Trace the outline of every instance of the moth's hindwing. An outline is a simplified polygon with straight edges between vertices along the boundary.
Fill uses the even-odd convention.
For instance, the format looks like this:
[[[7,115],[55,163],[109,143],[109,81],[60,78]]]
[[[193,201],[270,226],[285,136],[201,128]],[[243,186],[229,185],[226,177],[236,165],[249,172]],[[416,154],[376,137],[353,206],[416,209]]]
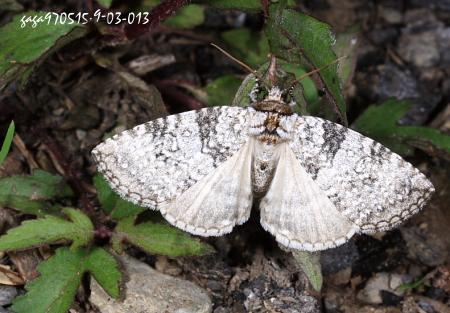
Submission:
[[[251,174],[252,158],[254,147],[254,139],[249,139],[238,152],[175,199],[160,206],[160,211],[167,220],[174,225],[193,234],[205,236],[216,236],[231,232],[232,228],[237,224],[242,224],[249,218],[252,204],[252,189]]]
[[[174,199],[211,172],[238,151],[248,138],[247,123],[247,110],[239,107],[213,107],[169,116],[148,122],[114,136],[97,146],[92,153],[98,165],[98,169],[115,190],[124,198],[139,205],[156,209],[160,204]]]
[[[277,168],[269,190],[260,203],[261,215],[261,223],[263,227],[274,235],[277,241],[290,248],[312,251],[322,250],[335,247],[346,242],[358,229],[352,222],[338,211],[335,206],[317,184],[299,163],[291,148],[285,143],[279,145],[280,155]]]
[[[337,124],[315,117],[299,117],[295,121],[293,138],[290,145],[300,163],[341,213],[359,227],[359,232],[367,233],[387,230],[397,225],[422,208],[424,204],[430,197],[434,190],[433,186],[427,178],[409,163],[382,145],[356,132]]]

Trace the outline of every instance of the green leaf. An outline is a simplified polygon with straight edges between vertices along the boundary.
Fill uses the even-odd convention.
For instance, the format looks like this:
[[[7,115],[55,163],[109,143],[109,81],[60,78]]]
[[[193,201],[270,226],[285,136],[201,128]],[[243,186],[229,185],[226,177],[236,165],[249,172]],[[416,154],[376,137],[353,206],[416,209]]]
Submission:
[[[80,24],[67,22],[63,23],[56,22],[56,16],[49,12],[38,12],[30,11],[25,13],[15,16],[11,22],[0,28],[0,36],[1,40],[0,51],[0,91],[8,85],[13,80],[20,79],[23,83],[28,77],[33,69],[38,65],[51,53],[66,44],[82,36],[86,33],[86,28]],[[36,20],[36,24],[28,23],[23,27],[24,23],[28,18]],[[38,23],[39,18],[42,22]]]
[[[203,0],[199,1],[196,1],[202,3],[222,9],[235,9],[249,11],[255,11],[260,10],[262,9],[260,0]]]
[[[313,288],[318,292],[320,291],[322,287],[323,279],[321,269],[320,258],[320,254],[316,253],[313,253],[305,251],[293,251],[293,255],[295,259],[306,275]]]
[[[412,104],[407,101],[400,101],[395,99],[391,99],[379,105],[373,105],[367,108],[365,112],[359,116],[353,125],[354,129],[380,142],[399,154],[410,155],[413,151],[410,147],[415,147],[421,149],[430,154],[450,158],[450,136],[444,134],[436,129],[418,126],[403,126],[396,124],[408,111]]]
[[[107,182],[102,175],[97,173],[93,178],[93,182],[97,192],[97,197],[102,207],[105,212],[109,213],[113,210],[118,199],[118,195],[113,191]]]
[[[110,296],[114,298],[118,298],[120,294],[120,285],[122,278],[122,274],[119,269],[119,265],[117,260],[109,253],[103,249],[97,248],[92,250],[85,262],[85,267],[95,279]]]
[[[38,266],[38,270],[41,275],[30,283],[26,285],[27,294],[19,297],[15,299],[11,308],[13,312],[20,313],[60,313],[67,312],[74,298],[76,292],[80,284],[83,273],[83,262],[84,253],[79,251],[72,251],[66,248],[61,248],[56,250],[56,254]]]
[[[233,98],[241,83],[241,79],[237,78],[236,76],[230,75],[226,75],[220,77],[209,83],[207,85],[205,88],[207,95],[207,99],[208,105],[212,106],[216,106],[231,105]]]
[[[111,217],[115,219],[120,219],[125,218],[130,216],[134,216],[146,210],[146,208],[137,205],[123,199],[116,193],[115,193],[101,174],[96,174],[94,177],[94,184],[97,190],[97,195],[100,203],[105,212],[111,214]]]
[[[15,127],[14,121],[12,121],[9,126],[4,140],[3,141],[2,147],[0,151],[0,166],[5,159],[10,149],[11,144],[13,140],[14,135]]]
[[[324,91],[328,101],[332,104],[336,112],[344,124],[347,124],[346,111],[346,104],[343,95],[342,95],[338,73],[337,57],[332,48],[334,43],[334,38],[330,30],[330,26],[317,20],[312,17],[290,9],[285,9],[285,1],[279,1],[279,3],[271,5],[269,9],[269,18],[265,29],[272,52],[279,57],[284,59],[290,63],[299,64],[306,64],[315,69],[321,69],[318,73],[318,87]]]
[[[255,67],[259,66],[267,61],[269,52],[269,44],[265,35],[261,32],[252,32],[246,28],[240,28],[227,31],[222,33],[221,36],[226,44],[232,48],[232,53],[236,55],[239,58],[244,60],[244,62],[251,66]]]
[[[13,11],[18,12],[23,10],[23,5],[21,4],[15,0],[4,0],[0,1],[0,12],[5,11]]]
[[[91,251],[79,250],[71,250],[64,247],[57,249],[55,255],[43,262],[38,266],[38,270],[41,275],[37,278],[26,285],[27,293],[15,299],[11,308],[14,313],[63,313],[68,311],[74,299],[77,290],[81,283],[81,280],[85,272],[90,271],[98,281],[111,296],[117,297],[121,275],[117,268],[117,263],[114,258],[101,248],[95,248]],[[112,277],[107,277],[107,273]]]
[[[412,290],[416,290],[420,289],[425,286],[426,278],[426,276],[416,280],[409,283],[405,283],[400,285],[397,289],[397,290],[401,291]]]
[[[349,30],[343,33],[339,33],[336,38],[336,43],[334,49],[338,57],[345,57],[345,59],[340,60],[339,65],[338,72],[341,82],[344,87],[350,83],[356,66],[357,60],[358,36],[359,31],[360,31],[358,27],[354,27]]]
[[[102,6],[106,8],[110,8],[111,4],[112,4],[113,0],[97,0],[98,3]]]
[[[49,216],[40,219],[24,221],[20,226],[10,229],[7,234],[0,237],[0,251],[6,251],[22,249],[38,246],[44,244],[54,243],[63,240],[67,240],[72,241],[72,249],[89,244],[93,238],[93,225],[89,218],[79,210],[69,208],[65,208],[64,211],[70,219],[70,221],[54,216]]]
[[[204,23],[204,7],[199,5],[191,4],[193,5],[188,5],[183,7],[176,11],[176,14],[165,21],[165,24],[173,27],[182,28],[193,28],[200,25]]]
[[[41,170],[35,170],[31,176],[14,176],[2,178],[0,180],[0,206],[5,206],[14,208],[26,213],[41,216],[54,212],[47,210],[51,207],[45,202],[53,199],[73,196],[73,192],[61,176],[51,174]]]
[[[132,217],[120,221],[115,229],[116,235],[113,240],[116,251],[120,251],[122,242],[126,241],[134,245],[151,254],[159,254],[174,257],[192,255],[200,255],[212,252],[212,248],[208,245],[192,237],[180,230],[167,224],[151,222],[146,222],[135,225],[135,219]]]

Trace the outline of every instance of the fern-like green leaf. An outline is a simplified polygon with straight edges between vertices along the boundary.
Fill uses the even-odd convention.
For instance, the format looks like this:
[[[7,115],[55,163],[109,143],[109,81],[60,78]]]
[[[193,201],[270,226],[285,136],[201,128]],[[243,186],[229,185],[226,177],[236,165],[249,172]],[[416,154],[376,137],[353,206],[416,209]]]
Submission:
[[[92,250],[85,262],[85,267],[108,294],[114,298],[118,298],[120,293],[120,283],[122,278],[122,274],[119,269],[119,265],[118,262],[111,254],[104,250],[99,248],[95,248],[97,249]]]
[[[208,245],[194,238],[180,230],[167,224],[151,222],[146,222],[135,225],[135,217],[130,217],[119,222],[115,230],[117,235],[113,239],[113,243],[116,251],[120,251],[122,242],[126,241],[136,246],[149,253],[165,255],[172,257],[191,255],[200,255],[212,252],[212,248]]]
[[[118,270],[117,261],[104,250],[99,248],[95,248],[91,251],[87,251],[80,249],[59,248],[54,256],[43,262],[39,265],[38,270],[41,275],[36,279],[26,285],[26,294],[15,299],[11,308],[14,313],[63,313],[67,312],[71,305],[84,273],[89,271],[112,297],[117,297],[121,278],[121,274]]]
[[[64,240],[72,241],[72,248],[75,248],[86,245],[93,240],[93,227],[92,223],[88,217],[80,211],[70,208],[65,208],[64,211],[70,219],[70,221],[54,216],[47,216],[41,219],[25,221],[19,226],[8,231],[6,235],[0,237],[0,251],[5,251],[23,249]]]
[[[35,170],[32,175],[26,176],[20,175],[2,178],[0,180],[0,206],[6,206],[14,208],[28,214],[43,216],[47,214],[57,213],[49,209],[51,207],[46,201],[64,197],[69,197],[73,195],[73,192],[61,176],[51,174],[41,170]]]

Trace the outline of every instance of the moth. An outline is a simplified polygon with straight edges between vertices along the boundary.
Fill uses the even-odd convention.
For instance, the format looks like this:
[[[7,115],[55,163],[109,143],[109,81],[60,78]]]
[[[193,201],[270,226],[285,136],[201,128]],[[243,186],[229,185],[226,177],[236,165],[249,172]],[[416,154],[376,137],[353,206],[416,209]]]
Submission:
[[[319,117],[303,116],[294,113],[283,92],[277,87],[256,86],[265,89],[267,96],[260,102],[256,98],[249,107],[211,107],[156,119],[114,136],[95,147],[92,153],[100,171],[115,191],[123,198],[144,207],[159,210],[169,223],[192,234],[203,236],[218,236],[231,232],[234,226],[245,223],[249,217],[253,203],[259,203],[261,225],[286,247],[309,251],[329,249],[343,244],[356,233],[371,233],[391,229],[421,209],[434,191],[432,184],[420,171],[384,146],[350,129]]]

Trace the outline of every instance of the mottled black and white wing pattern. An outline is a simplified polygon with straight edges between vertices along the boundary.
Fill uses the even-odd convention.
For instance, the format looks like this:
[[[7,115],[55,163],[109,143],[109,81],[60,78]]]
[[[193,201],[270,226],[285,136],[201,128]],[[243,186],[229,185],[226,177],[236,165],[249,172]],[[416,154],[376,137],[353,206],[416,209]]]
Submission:
[[[214,107],[172,115],[151,121],[114,136],[97,146],[93,151],[93,155],[98,165],[98,170],[103,174],[114,190],[124,198],[137,204],[157,210],[161,204],[172,201],[205,177],[212,174],[218,167],[239,151],[248,139],[247,109],[237,107]],[[166,213],[170,214],[171,210],[164,206]],[[167,215],[173,219],[175,215]],[[211,212],[216,208],[210,207]],[[178,223],[174,219],[171,223]]]
[[[354,131],[332,122],[315,117],[305,116],[297,116],[292,129],[292,140],[289,145],[296,156],[300,164],[333,204],[340,213],[358,227],[357,232],[368,233],[387,230],[394,227],[420,210],[434,191],[433,186],[423,174],[409,163],[382,145]]]

